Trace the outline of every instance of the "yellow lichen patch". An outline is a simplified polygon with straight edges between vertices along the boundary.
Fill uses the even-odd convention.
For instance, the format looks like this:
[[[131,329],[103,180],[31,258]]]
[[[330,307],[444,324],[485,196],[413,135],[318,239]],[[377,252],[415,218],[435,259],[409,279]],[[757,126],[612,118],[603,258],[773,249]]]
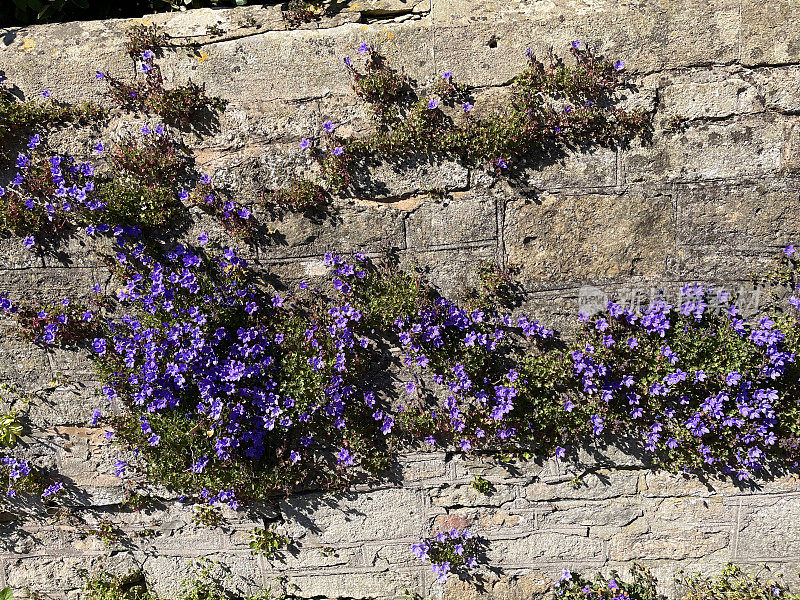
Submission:
[[[36,42],[31,39],[27,38],[23,40],[21,47],[22,51],[28,52],[36,47]]]
[[[208,54],[204,51],[200,50],[197,55],[197,61],[201,63],[205,62],[208,58]]]

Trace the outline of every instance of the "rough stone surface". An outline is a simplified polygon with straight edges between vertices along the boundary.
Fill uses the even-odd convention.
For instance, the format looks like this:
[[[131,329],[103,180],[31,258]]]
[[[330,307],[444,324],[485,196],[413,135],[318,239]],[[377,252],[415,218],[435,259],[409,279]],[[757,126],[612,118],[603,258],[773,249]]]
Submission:
[[[173,39],[160,62],[168,86],[192,79],[230,102],[218,124],[206,132],[183,132],[201,167],[252,209],[274,234],[245,252],[254,265],[288,282],[324,275],[324,252],[398,252],[402,265],[419,267],[446,295],[457,296],[473,283],[482,260],[517,267],[527,312],[568,334],[578,310],[611,296],[639,303],[661,291],[673,295],[686,282],[700,280],[743,293],[747,310],[757,311],[759,291],[748,287],[749,273],[765,266],[783,245],[800,241],[800,7],[796,0],[643,0],[621,4],[602,0],[357,0],[322,20],[290,31],[277,6],[192,11],[151,16]],[[70,490],[62,503],[70,512],[27,518],[44,507],[22,503],[12,507],[21,521],[0,513],[0,587],[11,585],[20,599],[30,591],[55,599],[81,598],[79,569],[123,572],[142,567],[158,594],[175,594],[195,557],[214,559],[232,588],[244,593],[269,586],[309,598],[392,598],[408,592],[449,600],[533,598],[562,570],[623,569],[632,559],[650,565],[668,593],[678,569],[717,572],[728,560],[752,566],[765,562],[790,576],[800,570],[800,482],[792,475],[748,487],[651,471],[638,458],[613,449],[581,453],[575,461],[550,460],[512,465],[445,453],[403,454],[391,483],[341,494],[303,494],[234,514],[219,529],[205,529],[192,522],[192,509],[164,490],[153,490],[154,504],[136,513],[122,507],[130,486],[113,475],[113,463],[122,453],[90,422],[93,410],[119,411],[98,398],[96,376],[85,354],[41,349],[15,338],[10,322],[0,319],[0,383],[33,396],[6,408],[25,411],[30,431],[19,444],[20,452],[61,475]],[[524,65],[526,47],[543,57],[551,44],[560,55],[574,39],[595,43],[606,53],[625,60],[634,85],[622,103],[655,111],[652,140],[627,147],[576,152],[546,164],[527,165],[513,182],[499,179],[487,170],[421,155],[373,165],[354,182],[355,197],[338,199],[325,216],[291,215],[274,219],[260,207],[259,196],[314,167],[296,144],[332,118],[343,136],[368,132],[370,111],[354,97],[341,60],[363,41],[378,43],[391,62],[424,87],[445,70],[476,89],[476,113],[489,110],[508,92],[508,83]],[[35,98],[45,88],[64,101],[105,101],[95,70],[131,78],[133,66],[123,55],[124,31],[134,20],[50,25],[0,31],[0,66],[23,98]],[[96,255],[100,243],[70,238],[44,257],[28,252],[13,238],[0,238],[0,294],[42,302],[87,295],[92,284],[108,285],[109,276]],[[410,552],[410,544],[440,529],[468,525],[489,541],[479,584],[452,579],[444,588]],[[141,115],[117,115],[103,127],[52,132],[50,144],[86,153],[90,144],[149,122]],[[270,559],[250,555],[248,531],[267,520],[292,539],[291,548]],[[195,213],[184,235],[206,230],[215,242],[232,242],[210,219]],[[123,534],[108,545],[87,532],[107,518]],[[492,482],[492,495],[479,494],[470,484],[477,474]],[[666,128],[673,116],[685,121],[679,132]]]

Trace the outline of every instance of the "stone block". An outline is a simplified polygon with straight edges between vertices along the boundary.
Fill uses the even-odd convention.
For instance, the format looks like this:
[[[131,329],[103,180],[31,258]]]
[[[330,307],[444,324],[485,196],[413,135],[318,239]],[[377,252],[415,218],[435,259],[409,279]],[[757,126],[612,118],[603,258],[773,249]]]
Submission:
[[[308,539],[323,545],[331,545],[371,540],[410,539],[421,536],[427,527],[420,495],[411,490],[390,488],[357,494],[335,495],[324,495],[316,494],[288,498],[280,501],[281,509],[289,525],[296,523],[308,531]]]
[[[636,276],[659,276],[665,272],[666,260],[674,250],[675,235],[673,198],[668,193],[660,194],[631,188],[615,193],[573,193],[561,192],[542,194],[537,201],[510,201],[506,207],[504,240],[508,263],[519,268],[520,278],[527,283],[559,283],[618,279]]]
[[[481,190],[466,192],[454,192],[451,198],[446,198],[440,201],[422,199],[417,208],[409,211],[405,223],[408,248],[447,246],[467,243],[496,240],[497,234],[496,200],[491,194]]]
[[[800,33],[791,25],[800,19],[800,7],[792,0],[778,0],[768,3],[763,3],[756,0],[743,0],[741,7],[741,59],[743,64],[748,66],[775,65],[797,62],[800,58]]]

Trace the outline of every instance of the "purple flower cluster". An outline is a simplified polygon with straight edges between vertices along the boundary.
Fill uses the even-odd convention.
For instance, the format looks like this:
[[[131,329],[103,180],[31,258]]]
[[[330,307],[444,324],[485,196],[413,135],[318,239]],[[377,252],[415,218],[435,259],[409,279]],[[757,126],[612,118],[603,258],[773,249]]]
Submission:
[[[451,572],[458,572],[464,574],[477,567],[477,558],[478,540],[470,530],[453,529],[447,532],[440,532],[431,538],[412,545],[411,551],[417,558],[431,562],[432,571],[440,583],[446,582]]]
[[[670,467],[711,468],[744,480],[767,466],[769,455],[776,455],[779,447],[789,451],[797,446],[784,441],[795,438],[791,399],[798,378],[795,353],[786,344],[787,334],[766,316],[751,324],[744,320],[728,295],[694,284],[683,287],[681,304],[676,308],[659,299],[640,314],[610,301],[605,314],[586,320],[585,349],[571,352],[574,375],[580,378],[584,404],[618,423],[631,419],[642,436],[645,449],[669,459]],[[602,433],[601,417],[597,413],[590,418],[594,435]]]
[[[0,480],[6,485],[6,495],[11,498],[16,497],[18,485],[31,475],[31,468],[28,462],[24,460],[11,457],[2,457],[0,460]]]
[[[91,342],[97,359],[111,373],[103,391],[110,397],[123,396],[139,420],[124,429],[126,436],[140,445],[144,454],[154,458],[165,443],[174,448],[176,437],[190,440],[179,470],[199,486],[211,476],[221,486],[215,490],[204,488],[201,494],[210,502],[239,503],[246,482],[242,464],[299,471],[305,467],[310,477],[326,475],[318,453],[329,451],[333,473],[355,466],[360,461],[347,442],[352,430],[391,432],[393,417],[374,408],[373,394],[358,389],[358,374],[368,340],[355,332],[363,315],[348,302],[317,304],[312,312],[305,309],[307,300],[293,295],[266,295],[248,279],[247,265],[229,248],[219,257],[209,257],[180,244],[159,260],[147,254],[139,243],[132,247],[120,249],[118,259],[126,282],[116,294],[126,311],[119,319],[104,323],[106,335]],[[336,280],[349,269],[334,257],[328,257]],[[175,418],[186,423],[179,432],[174,429]],[[362,419],[373,412],[373,419]]]

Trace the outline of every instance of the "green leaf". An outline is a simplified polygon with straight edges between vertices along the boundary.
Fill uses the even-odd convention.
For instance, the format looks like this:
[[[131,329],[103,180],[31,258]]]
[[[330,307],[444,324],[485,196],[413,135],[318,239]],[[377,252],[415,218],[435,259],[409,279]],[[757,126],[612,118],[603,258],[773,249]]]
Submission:
[[[0,591],[0,600],[13,600],[13,593],[11,587],[7,587],[1,590]]]

